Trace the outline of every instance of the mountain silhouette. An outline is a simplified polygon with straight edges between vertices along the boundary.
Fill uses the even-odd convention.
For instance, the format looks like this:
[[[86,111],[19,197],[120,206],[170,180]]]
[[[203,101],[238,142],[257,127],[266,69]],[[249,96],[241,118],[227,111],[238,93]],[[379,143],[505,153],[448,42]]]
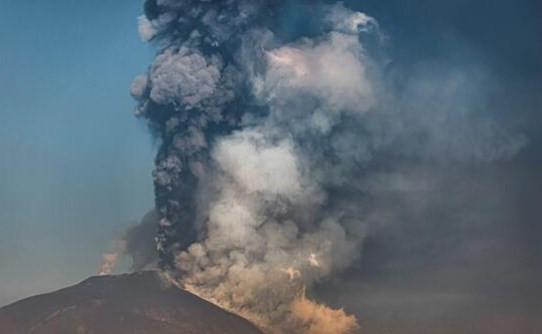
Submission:
[[[53,292],[28,298],[4,307],[0,308],[0,333],[13,334],[262,334],[256,327],[246,320],[222,309],[190,293],[162,280],[157,272],[147,271],[116,276],[102,276],[92,277],[76,285]]]

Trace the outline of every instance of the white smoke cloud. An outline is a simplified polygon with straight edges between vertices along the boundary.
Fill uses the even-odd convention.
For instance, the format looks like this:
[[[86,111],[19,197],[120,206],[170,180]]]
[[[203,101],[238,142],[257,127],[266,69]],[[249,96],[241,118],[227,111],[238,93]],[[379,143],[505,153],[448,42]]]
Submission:
[[[311,149],[322,142],[322,134],[331,129],[339,113],[358,115],[369,110],[375,101],[366,68],[370,63],[357,36],[333,31],[317,42],[309,40],[265,51],[267,64],[261,76],[255,78],[257,98],[269,106],[269,114],[255,127],[248,126],[230,135],[217,139],[212,154],[214,170],[200,186],[207,185],[213,189],[202,192],[214,195],[199,199],[207,204],[201,206],[208,215],[205,230],[199,241],[177,255],[177,266],[183,273],[181,280],[190,290],[254,321],[271,333],[348,333],[357,327],[355,318],[306,300],[303,290],[333,273],[344,269],[358,257],[363,238],[363,223],[355,218],[356,207],[325,209],[327,196],[326,185],[334,169],[311,154]],[[350,225],[357,225],[359,230],[348,230]]]
[[[351,34],[356,35],[362,32],[368,32],[372,30],[378,33],[378,24],[375,19],[361,12],[353,12],[347,8],[340,4],[331,7],[328,10],[327,16],[324,18],[324,22],[332,25],[336,30],[346,34]]]
[[[102,254],[102,260],[99,275],[108,275],[112,274],[125,250],[127,244],[125,240],[121,239],[115,242],[114,245],[113,250],[110,252]]]
[[[263,94],[270,103],[284,104],[292,100],[297,100],[304,95],[315,100],[322,105],[321,108],[327,111],[337,111],[362,112],[367,110],[373,105],[374,99],[371,85],[366,72],[369,61],[364,58],[362,46],[357,36],[355,36],[334,32],[328,35],[323,42],[306,41],[298,45],[284,46],[267,52],[269,67],[263,79]]]
[[[140,16],[139,18],[138,16],[138,28],[140,36],[141,37],[143,41],[149,41],[155,36],[157,32],[150,21],[144,16]]]
[[[305,292],[349,267],[360,257],[364,238],[368,232],[368,211],[360,200],[384,189],[413,189],[432,186],[414,184],[401,173],[375,173],[373,163],[378,155],[414,156],[418,159],[457,155],[469,159],[470,154],[454,143],[455,134],[441,131],[446,119],[435,127],[433,110],[423,104],[385,92],[377,61],[370,57],[363,38],[367,33],[380,36],[377,21],[364,13],[351,11],[340,4],[329,6],[314,4],[322,8],[319,23],[326,28],[318,37],[300,38],[284,43],[266,26],[269,12],[282,3],[254,0],[227,1],[220,5],[212,1],[180,0],[147,0],[147,20],[139,21],[144,39],[160,39],[159,52],[147,75],[137,77],[130,92],[139,100],[138,115],[146,118],[162,140],[153,175],[160,223],[157,240],[163,265],[181,285],[200,296],[253,321],[270,334],[347,334],[359,330],[356,319],[341,310],[334,310],[307,299]],[[495,148],[495,129],[484,130],[484,122],[468,127],[468,134],[481,134],[487,146],[474,150],[495,159],[517,152],[520,146],[501,136],[510,149]],[[420,135],[430,134],[427,144],[411,145]],[[457,118],[457,126],[466,123],[466,118]],[[447,107],[443,115],[450,115]]]
[[[261,132],[255,131],[248,132],[244,131],[219,142],[216,146],[213,156],[221,168],[249,193],[259,192],[263,191],[278,195],[287,195],[299,194],[301,187],[300,172],[297,167],[299,163],[293,151],[292,143],[286,139],[274,145],[267,143]]]
[[[130,90],[131,95],[135,98],[141,98],[144,94],[148,86],[148,76],[146,75],[140,75],[134,79]]]

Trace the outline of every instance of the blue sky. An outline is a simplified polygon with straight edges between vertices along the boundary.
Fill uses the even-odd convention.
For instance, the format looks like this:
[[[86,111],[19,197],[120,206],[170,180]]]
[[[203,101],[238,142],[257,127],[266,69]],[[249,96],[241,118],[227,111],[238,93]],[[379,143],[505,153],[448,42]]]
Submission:
[[[93,1],[57,0],[48,2],[4,0],[0,2],[0,282],[0,304],[34,293],[62,287],[96,273],[99,267],[100,253],[125,226],[139,219],[153,204],[152,180],[150,176],[155,148],[143,122],[133,117],[132,110],[135,104],[128,92],[133,77],[146,68],[153,55],[152,49],[141,41],[137,33],[137,19],[142,7],[140,1]]]

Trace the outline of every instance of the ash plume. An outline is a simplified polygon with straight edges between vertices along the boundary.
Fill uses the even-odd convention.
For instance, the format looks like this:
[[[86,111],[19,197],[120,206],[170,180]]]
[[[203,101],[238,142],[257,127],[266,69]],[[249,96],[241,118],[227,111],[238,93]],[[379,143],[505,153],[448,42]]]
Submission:
[[[102,259],[100,268],[99,275],[108,275],[112,274],[115,268],[118,264],[121,258],[125,251],[126,247],[126,241],[122,239],[118,239],[120,240],[115,241],[113,248],[111,252],[107,252],[102,254]]]
[[[111,251],[103,253],[100,268],[99,275],[108,275],[112,274],[124,255],[131,257],[132,263],[132,270],[137,271],[155,269],[158,261],[158,254],[156,250],[155,236],[158,229],[158,222],[159,218],[157,212],[153,209],[148,212],[141,220],[139,224],[131,227],[125,231],[121,237],[114,242]]]
[[[439,161],[448,159],[465,160],[501,159],[513,155],[524,144],[524,139],[494,129],[494,124],[477,121],[464,128],[459,114],[457,123],[446,124],[461,131],[440,132],[441,124],[426,124],[422,114],[411,112],[419,103],[389,91],[381,71],[386,62],[374,56],[382,40],[376,20],[366,14],[348,9],[342,4],[298,3],[310,18],[313,30],[306,33],[283,32],[279,20],[291,1],[237,0],[214,1],[196,0],[146,0],[145,15],[138,20],[141,37],[155,44],[159,51],[148,71],[134,80],[130,93],[138,100],[136,115],[147,120],[149,127],[161,142],[154,168],[155,204],[159,220],[156,238],[160,267],[185,288],[251,320],[269,333],[340,334],[358,332],[357,319],[341,310],[334,310],[309,299],[311,287],[343,271],[359,259],[364,238],[370,231],[371,211],[363,201],[383,185],[397,186],[396,181],[409,186],[401,172],[385,172],[385,157],[391,155]],[[466,146],[456,143],[457,133],[476,136],[478,145]],[[429,138],[425,144],[410,144],[420,132]]]

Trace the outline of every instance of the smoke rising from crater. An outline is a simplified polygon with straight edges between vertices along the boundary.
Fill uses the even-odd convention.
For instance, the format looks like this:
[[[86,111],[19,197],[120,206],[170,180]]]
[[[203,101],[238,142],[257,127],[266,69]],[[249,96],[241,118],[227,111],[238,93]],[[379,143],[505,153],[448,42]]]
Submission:
[[[513,136],[484,120],[464,126],[461,112],[446,119],[447,132],[440,131],[444,124],[424,122],[423,114],[409,112],[419,107],[420,99],[414,95],[400,96],[389,90],[382,72],[385,62],[376,58],[381,37],[376,20],[363,13],[350,10],[341,4],[312,3],[303,7],[316,27],[312,34],[283,36],[279,21],[287,1],[241,0],[211,1],[197,0],[146,0],[145,15],[138,20],[142,39],[155,43],[159,51],[147,72],[134,80],[131,93],[138,100],[137,115],[147,120],[150,128],[161,141],[153,174],[159,225],[156,239],[161,266],[190,291],[248,318],[270,333],[349,333],[360,330],[356,320],[341,310],[333,310],[308,299],[306,295],[314,285],[348,268],[360,257],[364,236],[368,233],[375,214],[360,201],[385,187],[411,186],[400,171],[391,171],[385,158],[391,155],[439,161],[448,159],[463,160],[501,159],[513,155],[524,143],[522,136]],[[476,145],[464,145],[456,140],[462,136],[476,136]],[[444,103],[435,108],[435,112],[449,115]],[[427,90],[421,78],[412,87]],[[440,85],[456,84],[461,74]],[[420,132],[429,140],[417,143]]]

